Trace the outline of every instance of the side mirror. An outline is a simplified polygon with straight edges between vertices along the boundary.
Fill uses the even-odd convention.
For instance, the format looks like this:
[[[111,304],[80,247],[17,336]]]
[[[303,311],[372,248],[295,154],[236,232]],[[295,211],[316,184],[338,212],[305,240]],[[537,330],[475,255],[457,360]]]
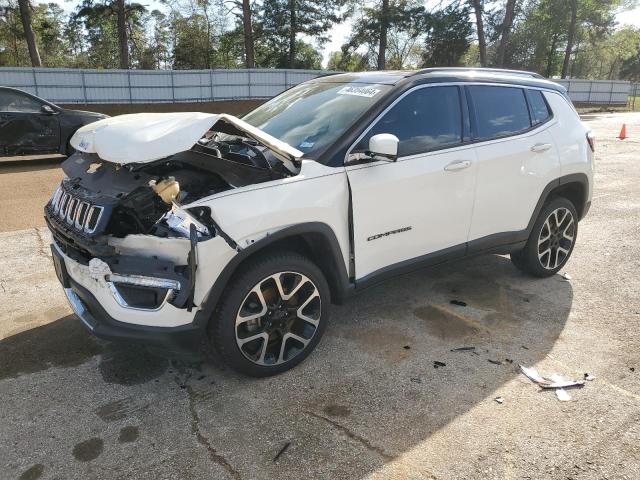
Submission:
[[[46,104],[43,104],[41,107],[41,112],[47,114],[52,115],[56,113],[56,112],[53,108]]]
[[[377,134],[370,138],[369,143],[369,154],[375,159],[395,162],[397,160],[397,156],[399,140],[395,135],[382,133],[384,134]]]

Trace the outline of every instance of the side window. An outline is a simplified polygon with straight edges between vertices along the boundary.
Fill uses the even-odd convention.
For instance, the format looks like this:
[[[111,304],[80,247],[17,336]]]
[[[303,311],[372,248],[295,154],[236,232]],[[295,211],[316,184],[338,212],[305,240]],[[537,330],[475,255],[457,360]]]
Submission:
[[[468,86],[470,94],[472,106],[475,113],[476,125],[476,137],[481,140],[485,140],[508,135],[516,134],[531,127],[531,122],[528,108],[523,90],[519,88],[492,86]]]
[[[538,90],[527,90],[528,98],[532,113],[533,119],[533,124],[539,124],[544,122],[551,117],[551,113],[542,92]]]
[[[397,136],[400,141],[398,149],[398,157],[407,156],[452,146],[462,142],[462,119],[459,92],[458,88],[454,86],[445,87],[428,87],[419,89],[407,95],[395,105],[380,119],[357,145],[354,151],[364,151],[368,149],[369,139],[376,134],[389,133]]]
[[[4,90],[0,90],[0,111],[5,112],[40,112],[41,108],[41,104],[27,96],[18,92]]]

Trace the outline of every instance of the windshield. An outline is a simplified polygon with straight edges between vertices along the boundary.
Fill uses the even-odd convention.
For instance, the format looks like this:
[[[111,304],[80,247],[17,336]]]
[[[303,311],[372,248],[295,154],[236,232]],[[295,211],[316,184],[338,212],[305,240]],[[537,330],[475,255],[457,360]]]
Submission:
[[[264,104],[246,115],[243,120],[303,152],[306,158],[318,159],[319,155],[332,144],[376,102],[392,87],[387,85],[373,84],[323,83],[306,83],[294,87]]]

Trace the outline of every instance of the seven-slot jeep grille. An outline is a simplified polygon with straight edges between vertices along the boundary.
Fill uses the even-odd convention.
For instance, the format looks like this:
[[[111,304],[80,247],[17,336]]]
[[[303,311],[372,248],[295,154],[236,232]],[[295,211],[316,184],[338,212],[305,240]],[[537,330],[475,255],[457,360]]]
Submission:
[[[55,215],[77,230],[91,235],[96,229],[104,210],[102,206],[93,205],[86,201],[78,197],[73,195],[61,186],[59,186],[51,200],[51,207]]]

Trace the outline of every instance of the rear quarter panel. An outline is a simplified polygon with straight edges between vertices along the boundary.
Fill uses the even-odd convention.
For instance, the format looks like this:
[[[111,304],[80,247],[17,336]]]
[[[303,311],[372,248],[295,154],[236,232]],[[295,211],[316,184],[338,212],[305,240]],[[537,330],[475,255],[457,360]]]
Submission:
[[[564,97],[559,94],[546,91],[544,95],[552,109],[556,120],[555,124],[549,130],[554,140],[560,161],[561,169],[561,176],[579,173],[585,174],[589,180],[588,187],[587,200],[590,201],[592,197],[594,164],[593,163],[593,153],[587,143],[586,136],[588,130],[582,123],[577,113]]]

